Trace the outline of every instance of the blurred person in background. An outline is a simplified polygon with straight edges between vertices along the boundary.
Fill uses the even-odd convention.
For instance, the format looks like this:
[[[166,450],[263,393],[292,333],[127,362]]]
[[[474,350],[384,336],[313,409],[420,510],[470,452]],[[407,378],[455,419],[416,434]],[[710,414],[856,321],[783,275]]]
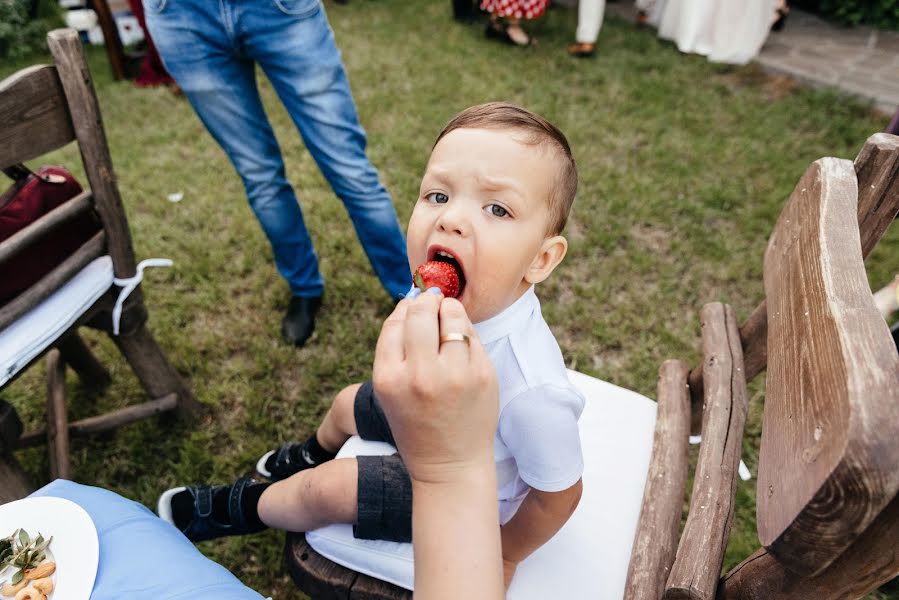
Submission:
[[[529,20],[542,16],[548,4],[548,0],[481,0],[481,9],[490,13],[490,21],[487,26],[485,33],[488,38],[495,39],[517,46],[528,46],[535,43],[535,39],[530,36],[521,26],[522,19]]]
[[[203,0],[143,0],[147,25],[167,70],[176,80],[206,128],[225,151],[244,183],[248,201],[270,242],[278,270],[289,285],[292,296],[280,332],[287,342],[302,347],[313,333],[316,315],[322,303],[324,283],[314,248],[293,188],[287,180],[282,153],[263,107],[256,83],[256,64],[265,73],[301,135],[306,146],[328,183],[344,204],[375,273],[390,296],[397,301],[411,286],[405,240],[391,199],[365,152],[367,140],[358,118],[345,69],[321,0],[223,0],[214,3]]]

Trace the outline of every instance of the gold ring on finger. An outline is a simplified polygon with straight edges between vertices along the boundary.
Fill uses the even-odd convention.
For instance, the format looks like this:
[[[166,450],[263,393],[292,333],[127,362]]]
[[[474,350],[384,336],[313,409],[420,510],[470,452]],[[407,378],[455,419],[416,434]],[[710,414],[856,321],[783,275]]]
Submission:
[[[470,345],[470,339],[469,335],[463,333],[454,332],[441,335],[439,339],[440,344],[448,342],[463,342],[467,345]]]

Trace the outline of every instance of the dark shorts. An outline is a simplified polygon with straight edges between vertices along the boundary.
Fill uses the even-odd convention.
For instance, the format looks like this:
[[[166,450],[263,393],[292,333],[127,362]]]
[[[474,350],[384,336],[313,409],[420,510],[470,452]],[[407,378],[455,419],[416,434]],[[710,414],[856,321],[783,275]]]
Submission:
[[[401,458],[397,453],[389,456],[357,456],[358,473],[357,484],[358,488],[357,523],[354,528],[354,536],[361,539],[377,539],[401,542],[411,542],[412,491],[410,478]],[[387,442],[396,446],[387,419],[374,394],[371,382],[366,382],[358,390],[354,405],[354,414],[358,435],[365,440]]]

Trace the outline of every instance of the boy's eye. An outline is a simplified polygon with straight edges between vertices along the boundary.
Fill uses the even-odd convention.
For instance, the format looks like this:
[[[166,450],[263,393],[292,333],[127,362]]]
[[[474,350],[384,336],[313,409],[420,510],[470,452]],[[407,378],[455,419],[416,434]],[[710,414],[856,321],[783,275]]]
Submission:
[[[430,202],[440,204],[446,203],[449,199],[447,195],[439,192],[435,192],[428,194],[425,198]]]
[[[491,204],[484,208],[488,213],[496,217],[504,217],[508,215],[508,211],[503,207],[497,204]]]

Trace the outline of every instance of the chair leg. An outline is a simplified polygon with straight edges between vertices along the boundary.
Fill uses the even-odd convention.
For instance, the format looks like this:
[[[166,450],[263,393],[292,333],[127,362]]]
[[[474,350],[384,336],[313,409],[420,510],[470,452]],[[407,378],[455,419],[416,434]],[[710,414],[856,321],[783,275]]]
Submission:
[[[47,437],[51,479],[71,479],[71,469],[69,455],[69,435],[65,393],[65,377],[66,365],[58,349],[52,349],[47,356]]]
[[[87,345],[77,333],[73,331],[57,344],[63,359],[67,365],[72,367],[85,385],[97,389],[102,389],[109,385],[111,378],[108,372],[96,358]]]
[[[170,363],[146,326],[142,324],[126,335],[111,336],[114,341],[130,365],[148,394],[155,399],[174,393],[178,395],[177,412],[182,417],[193,417],[200,411],[201,406],[175,369]]]
[[[12,454],[0,453],[0,505],[9,502],[23,498],[32,492],[34,488],[29,483],[24,473]]]

